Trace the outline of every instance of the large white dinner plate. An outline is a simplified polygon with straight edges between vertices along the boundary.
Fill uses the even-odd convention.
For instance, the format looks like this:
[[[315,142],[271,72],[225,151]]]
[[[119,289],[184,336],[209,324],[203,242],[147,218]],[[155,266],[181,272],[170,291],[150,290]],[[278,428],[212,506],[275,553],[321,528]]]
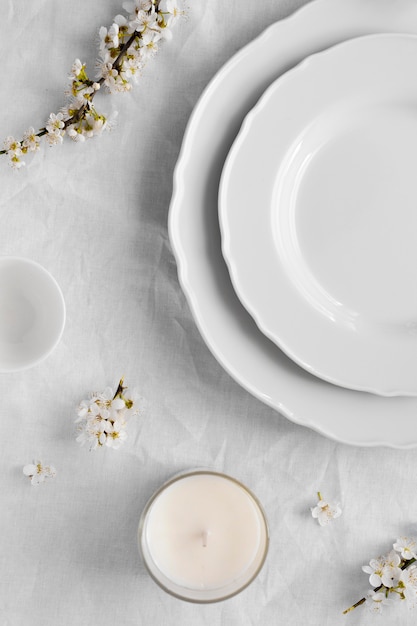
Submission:
[[[169,233],[178,267],[180,281],[201,334],[214,355],[229,374],[246,390],[290,419],[342,442],[360,445],[386,445],[405,448],[417,446],[417,399],[409,397],[384,397],[348,390],[325,382],[299,367],[274,344],[260,333],[255,323],[235,295],[221,251],[217,201],[219,182],[224,162],[243,119],[269,84],[308,55],[352,37],[385,31],[417,33],[417,3],[413,0],[315,0],[289,18],[275,24],[230,60],[209,84],[198,103],[189,122],[174,177],[174,188],[169,217]]]
[[[261,331],[302,367],[332,383],[359,390],[388,395],[417,395],[417,209],[417,80],[417,36],[406,34],[379,34],[349,40],[310,57],[271,85],[247,117],[227,158],[220,185],[219,212],[224,254],[235,290]]]

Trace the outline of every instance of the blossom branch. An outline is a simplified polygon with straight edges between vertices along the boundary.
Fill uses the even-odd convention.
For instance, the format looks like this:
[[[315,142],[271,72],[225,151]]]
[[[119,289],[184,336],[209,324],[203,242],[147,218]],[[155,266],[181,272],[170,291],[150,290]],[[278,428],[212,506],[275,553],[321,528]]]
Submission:
[[[362,598],[347,609],[343,611],[343,614],[346,614],[358,607],[366,602],[367,599],[368,598],[364,597]],[[373,589],[373,594],[378,593],[382,588],[386,589],[382,583],[381,585]]]
[[[81,141],[100,134],[111,126],[108,119],[97,111],[93,105],[94,96],[105,86],[110,93],[131,91],[131,80],[136,80],[148,60],[156,54],[159,42],[171,38],[171,28],[184,12],[180,10],[176,0],[133,0],[122,5],[128,14],[127,18],[121,15],[116,16],[110,28],[101,27],[99,31],[100,45],[97,76],[95,81],[88,77],[85,65],[77,58],[72,66],[70,78],[71,84],[69,91],[70,101],[59,113],[50,115],[47,124],[36,133],[32,127],[25,132],[22,141],[17,141],[11,136],[7,137],[0,155],[7,155],[11,166],[17,170],[25,164],[22,157],[29,152],[37,152],[40,147],[40,138],[44,136],[51,146],[61,144],[65,134],[75,141]]]
[[[393,549],[388,555],[371,560],[369,566],[363,566],[362,570],[370,575],[369,580],[374,588],[368,592],[366,596],[362,598],[342,613],[347,614],[359,606],[367,604],[371,611],[380,613],[384,605],[391,604],[394,599],[405,600],[412,605],[417,604],[417,568],[415,564],[417,560],[416,548],[417,544],[414,539],[403,537],[393,544]]]

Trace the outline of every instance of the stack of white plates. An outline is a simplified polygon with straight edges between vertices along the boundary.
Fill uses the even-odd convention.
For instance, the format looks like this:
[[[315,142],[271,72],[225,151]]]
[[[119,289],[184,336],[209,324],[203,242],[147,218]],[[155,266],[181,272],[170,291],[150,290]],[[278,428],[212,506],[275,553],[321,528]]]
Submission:
[[[286,20],[277,23],[229,61],[208,86],[191,117],[176,170],[170,214],[170,235],[183,287],[202,335],[218,360],[244,388],[291,419],[346,443],[408,447],[417,445],[417,235],[417,6],[413,0],[316,0]]]

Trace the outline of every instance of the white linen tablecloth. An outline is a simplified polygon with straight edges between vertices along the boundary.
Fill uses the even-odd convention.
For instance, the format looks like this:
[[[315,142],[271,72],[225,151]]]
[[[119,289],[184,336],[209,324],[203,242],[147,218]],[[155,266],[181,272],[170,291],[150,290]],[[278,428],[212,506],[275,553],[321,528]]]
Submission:
[[[189,2],[188,18],[175,28],[173,40],[163,46],[130,94],[101,98],[102,110],[119,113],[115,131],[81,145],[67,141],[59,148],[44,147],[23,172],[12,172],[4,157],[0,160],[0,253],[37,260],[53,274],[64,292],[68,319],[60,345],[46,361],[31,370],[0,376],[1,417],[0,442],[0,626],[204,626],[237,626],[370,624],[378,619],[361,608],[344,617],[342,611],[364,595],[369,586],[360,566],[389,549],[396,537],[411,532],[417,519],[417,451],[357,448],[337,443],[289,421],[242,390],[218,364],[200,336],[178,282],[176,266],[167,236],[167,217],[172,188],[172,176],[187,121],[202,90],[227,59],[271,24],[303,5],[303,0]],[[241,594],[223,603],[205,606],[189,604],[167,595],[148,577],[135,546],[139,516],[151,493],[175,472],[204,465],[228,473],[248,485],[263,503],[269,520],[272,545],[264,568],[253,584]],[[98,27],[109,24],[122,7],[116,0],[88,2],[81,0],[3,0],[0,9],[2,64],[0,99],[0,137],[19,136],[28,126],[43,127],[50,112],[57,112],[65,101],[66,77],[76,56],[94,68]],[[137,387],[145,400],[143,414],[129,423],[128,440],[119,451],[108,449],[91,452],[75,443],[75,408],[89,392],[117,384],[122,374],[130,388]],[[341,501],[343,515],[330,526],[322,529],[310,515],[318,489],[328,498]],[[36,457],[57,467],[57,477],[34,489],[21,472]],[[380,624],[414,624],[417,614],[403,606],[387,609]]]

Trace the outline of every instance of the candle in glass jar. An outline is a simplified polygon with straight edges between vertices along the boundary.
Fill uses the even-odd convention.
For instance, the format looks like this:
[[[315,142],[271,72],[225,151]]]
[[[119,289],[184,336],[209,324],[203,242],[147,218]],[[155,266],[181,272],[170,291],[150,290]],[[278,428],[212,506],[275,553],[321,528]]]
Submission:
[[[152,497],[142,516],[139,528],[139,546],[146,565],[153,578],[167,591],[183,599],[198,602],[211,602],[221,600],[238,593],[254,579],[263,565],[268,547],[268,529],[265,515],[259,502],[246,487],[231,477],[208,470],[196,470],[173,478]]]

